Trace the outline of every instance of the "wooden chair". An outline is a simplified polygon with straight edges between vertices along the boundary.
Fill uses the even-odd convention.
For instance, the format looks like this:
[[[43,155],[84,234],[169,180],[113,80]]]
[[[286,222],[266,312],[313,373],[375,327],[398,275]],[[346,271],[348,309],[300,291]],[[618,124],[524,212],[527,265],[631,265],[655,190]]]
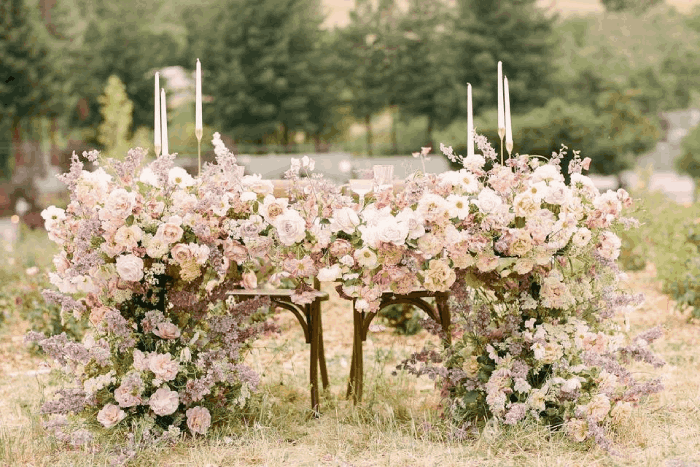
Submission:
[[[324,348],[321,315],[321,302],[329,300],[328,294],[319,290],[319,282],[315,281],[315,287],[318,291],[312,303],[301,305],[294,303],[291,298],[294,290],[284,289],[273,289],[269,290],[263,289],[232,289],[227,293],[247,300],[256,297],[266,296],[270,298],[273,306],[288,310],[294,314],[303,330],[306,343],[310,345],[310,370],[309,374],[311,390],[311,407],[314,415],[318,416],[320,407],[318,381],[318,373],[320,369],[323,388],[327,389],[329,385]]]
[[[352,397],[354,403],[360,402],[362,398],[363,386],[363,343],[366,339],[370,324],[380,310],[391,305],[400,304],[408,304],[413,305],[425,311],[429,317],[440,324],[445,334],[445,343],[450,345],[451,341],[450,327],[451,315],[448,304],[449,292],[432,292],[424,290],[419,290],[406,294],[396,294],[388,292],[382,294],[379,308],[376,313],[358,312],[355,308],[355,301],[353,300],[354,327],[353,348],[350,373],[346,397]],[[435,300],[434,307],[424,299],[432,296]]]

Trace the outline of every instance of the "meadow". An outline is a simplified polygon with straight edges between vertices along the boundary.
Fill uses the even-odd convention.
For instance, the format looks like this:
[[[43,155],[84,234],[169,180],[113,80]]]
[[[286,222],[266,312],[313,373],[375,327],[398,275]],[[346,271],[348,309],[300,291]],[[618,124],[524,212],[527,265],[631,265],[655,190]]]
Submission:
[[[674,275],[688,272],[681,261],[694,250],[685,248],[682,237],[695,207],[672,206],[664,199],[646,193],[637,214],[644,224],[627,236],[622,262],[631,268],[624,283],[634,293],[643,292],[647,300],[616,318],[624,332],[632,335],[660,324],[666,333],[652,347],[668,364],[656,371],[647,366],[634,368],[663,378],[665,391],[644,399],[627,421],[614,431],[614,454],[609,453],[592,443],[574,443],[558,431],[534,424],[505,429],[489,423],[460,440],[440,416],[441,399],[433,381],[398,372],[394,376],[395,365],[428,342],[439,343],[424,330],[410,336],[399,335],[387,320],[376,319],[365,346],[365,400],[356,406],[345,398],[352,339],[352,310],[349,303],[339,297],[329,283],[325,288],[332,298],[323,305],[324,335],[331,387],[322,397],[321,417],[314,418],[309,409],[308,380],[308,348],[293,315],[281,310],[274,317],[282,331],[255,342],[245,361],[262,375],[262,384],[248,410],[231,414],[230,422],[215,429],[207,439],[184,436],[172,444],[148,445],[132,456],[130,450],[142,442],[137,433],[130,446],[121,446],[113,440],[101,438],[86,446],[66,446],[47,435],[38,408],[57,383],[40,352],[22,343],[27,330],[79,333],[79,328],[58,316],[58,311],[42,303],[39,292],[47,283],[45,277],[53,248],[42,231],[23,231],[20,243],[3,251],[0,348],[0,466],[94,466],[125,462],[135,466],[278,466],[421,466],[425,465],[496,466],[700,466],[700,342],[699,325],[689,307],[679,307],[664,291]],[[686,217],[672,219],[674,212]],[[659,217],[658,209],[670,214]]]

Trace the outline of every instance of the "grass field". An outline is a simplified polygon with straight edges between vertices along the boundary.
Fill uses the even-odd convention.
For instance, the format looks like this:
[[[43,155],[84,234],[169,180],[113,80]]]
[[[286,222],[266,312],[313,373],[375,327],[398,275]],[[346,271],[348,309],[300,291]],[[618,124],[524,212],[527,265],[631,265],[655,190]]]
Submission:
[[[173,446],[150,447],[131,460],[129,465],[148,466],[482,466],[646,466],[685,467],[700,466],[700,326],[688,322],[688,316],[673,310],[672,303],[659,290],[652,267],[629,275],[628,285],[632,290],[646,293],[646,303],[620,317],[621,323],[632,333],[661,323],[667,334],[653,346],[669,364],[654,373],[664,377],[666,390],[637,407],[627,425],[613,434],[618,456],[611,456],[592,444],[575,445],[560,433],[550,433],[545,427],[527,426],[504,430],[491,425],[467,441],[456,442],[440,418],[440,401],[432,382],[405,375],[391,376],[395,364],[414,350],[421,348],[427,337],[425,332],[409,337],[395,335],[390,328],[377,327],[365,343],[365,401],[356,407],[344,399],[351,352],[352,320],[350,305],[337,297],[330,286],[331,301],[324,304],[324,333],[332,389],[322,397],[322,416],[318,419],[309,418],[307,346],[293,316],[285,311],[277,316],[282,333],[257,342],[247,361],[264,376],[255,411],[246,415],[244,424],[235,423],[217,430],[209,440],[184,438]],[[79,466],[110,465],[110,456],[99,447],[69,448],[56,444],[43,430],[37,413],[43,396],[51,386],[50,376],[41,370],[42,358],[31,355],[21,342],[27,326],[16,320],[9,320],[0,339],[0,466]],[[641,365],[637,371],[651,371]]]

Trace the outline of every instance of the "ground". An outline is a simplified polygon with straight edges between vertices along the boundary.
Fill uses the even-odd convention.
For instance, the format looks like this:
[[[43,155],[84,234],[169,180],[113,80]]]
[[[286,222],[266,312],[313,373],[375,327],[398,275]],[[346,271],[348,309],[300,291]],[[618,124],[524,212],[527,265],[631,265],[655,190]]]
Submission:
[[[649,398],[636,408],[630,423],[614,432],[614,443],[619,454],[613,457],[592,444],[574,444],[559,433],[550,434],[545,427],[529,426],[506,429],[490,426],[469,441],[458,442],[450,439],[438,412],[440,401],[432,382],[402,374],[391,376],[395,364],[430,338],[424,333],[410,337],[396,335],[391,328],[374,327],[365,345],[365,401],[356,407],[344,399],[351,352],[352,318],[350,304],[338,298],[331,286],[326,289],[333,298],[323,308],[325,344],[332,389],[322,397],[322,416],[317,419],[309,417],[308,370],[308,349],[296,320],[284,311],[277,318],[282,329],[281,334],[257,341],[247,361],[264,376],[257,409],[246,426],[233,426],[216,432],[210,440],[185,439],[173,446],[149,449],[132,461],[131,465],[148,466],[441,466],[645,466],[700,467],[700,325],[688,321],[688,314],[675,309],[672,302],[661,292],[651,265],[645,271],[630,273],[626,283],[630,290],[646,294],[645,303],[620,317],[620,322],[631,334],[661,324],[666,333],[653,347],[668,363],[659,370],[640,365],[634,370],[664,377],[665,391]],[[13,322],[7,325],[0,339],[0,466],[35,466],[110,465],[105,453],[59,447],[44,434],[37,413],[49,376],[42,367],[42,359],[29,353],[22,343],[23,325]]]

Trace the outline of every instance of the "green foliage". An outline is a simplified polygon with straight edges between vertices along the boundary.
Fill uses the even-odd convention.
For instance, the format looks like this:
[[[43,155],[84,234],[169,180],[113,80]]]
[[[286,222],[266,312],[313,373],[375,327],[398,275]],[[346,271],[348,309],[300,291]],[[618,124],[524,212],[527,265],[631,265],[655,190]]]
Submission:
[[[380,311],[379,315],[384,323],[395,329],[395,332],[400,335],[414,335],[421,331],[422,327],[420,321],[420,310],[407,304],[396,304],[384,308]]]
[[[693,178],[695,182],[695,187],[694,200],[698,201],[698,191],[700,176],[700,125],[691,130],[682,141],[682,154],[675,162],[676,169],[681,173],[687,174]]]
[[[601,0],[602,5],[603,4],[607,11],[616,12],[627,10],[631,10],[638,13],[641,13],[654,6],[664,2],[664,0]]]
[[[132,121],[133,104],[128,98],[124,84],[121,81],[117,76],[113,75],[108,79],[104,94],[97,98],[101,106],[100,111],[103,119],[98,129],[98,141],[105,147],[105,153],[113,157],[118,157],[117,155],[124,154],[129,147],[129,134]]]

